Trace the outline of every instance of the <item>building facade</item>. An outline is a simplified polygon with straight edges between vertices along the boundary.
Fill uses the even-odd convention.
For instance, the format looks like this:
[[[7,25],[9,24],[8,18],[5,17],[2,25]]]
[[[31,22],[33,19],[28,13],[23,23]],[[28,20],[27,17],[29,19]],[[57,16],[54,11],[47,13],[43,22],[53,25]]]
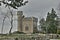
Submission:
[[[19,32],[30,33],[37,32],[37,26],[38,18],[32,17],[24,17],[23,12],[22,11],[18,11],[17,13],[18,21],[18,28],[17,28]]]

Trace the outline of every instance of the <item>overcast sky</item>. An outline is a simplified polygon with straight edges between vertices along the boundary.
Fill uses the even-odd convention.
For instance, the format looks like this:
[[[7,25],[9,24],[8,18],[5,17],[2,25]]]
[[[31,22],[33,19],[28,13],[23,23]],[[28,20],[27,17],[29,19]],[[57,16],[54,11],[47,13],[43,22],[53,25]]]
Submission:
[[[54,8],[56,10],[57,9],[58,5],[60,2],[60,0],[27,0],[30,2],[26,3],[28,4],[22,7],[18,8],[19,11],[23,11],[24,15],[27,16],[32,16],[36,17],[40,19],[44,17],[45,19],[46,17],[47,12],[51,11],[51,8]],[[7,12],[6,7],[5,9],[2,5],[2,7],[0,7],[0,29],[2,26],[2,20],[4,16],[2,14],[1,16],[1,12],[2,10],[3,14]],[[10,27],[10,23],[8,21],[10,20],[7,20],[9,18],[6,19],[4,29],[4,33],[8,33]],[[15,20],[14,23],[13,31],[16,31],[17,29],[17,20]],[[15,17],[17,16],[15,15],[14,14],[14,19],[17,19]],[[57,12],[58,11],[56,11],[58,15],[60,13]],[[1,28],[0,31],[1,33]],[[5,29],[6,29],[6,30],[5,31]]]

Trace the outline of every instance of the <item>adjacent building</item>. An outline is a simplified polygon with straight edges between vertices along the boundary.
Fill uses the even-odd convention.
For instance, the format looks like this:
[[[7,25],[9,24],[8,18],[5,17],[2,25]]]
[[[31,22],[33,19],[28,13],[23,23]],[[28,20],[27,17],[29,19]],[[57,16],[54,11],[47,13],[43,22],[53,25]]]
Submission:
[[[18,11],[17,13],[18,21],[18,28],[17,28],[19,32],[30,33],[37,32],[38,30],[37,31],[37,26],[38,18],[34,17],[26,17],[24,16],[22,11]]]

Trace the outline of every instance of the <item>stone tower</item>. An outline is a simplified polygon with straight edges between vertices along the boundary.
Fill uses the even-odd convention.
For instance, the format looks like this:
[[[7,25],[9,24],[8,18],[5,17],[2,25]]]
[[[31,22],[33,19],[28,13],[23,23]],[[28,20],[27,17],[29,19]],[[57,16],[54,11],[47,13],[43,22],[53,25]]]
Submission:
[[[18,21],[17,19],[18,23],[18,25],[17,29],[19,32],[28,33],[33,33],[37,32],[37,26],[38,18],[32,17],[26,17],[23,15],[23,11],[18,11],[17,14]]]
[[[20,32],[22,32],[22,18],[23,12],[22,11],[18,11],[17,14],[18,21],[18,25],[17,30]]]

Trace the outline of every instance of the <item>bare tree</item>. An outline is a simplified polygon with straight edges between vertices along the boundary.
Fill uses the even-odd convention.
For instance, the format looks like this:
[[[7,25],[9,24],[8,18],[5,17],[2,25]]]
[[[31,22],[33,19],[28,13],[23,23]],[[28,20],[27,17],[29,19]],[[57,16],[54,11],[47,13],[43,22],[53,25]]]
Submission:
[[[29,2],[27,1],[24,2],[23,0],[6,0],[8,1],[4,0],[1,0],[0,3],[0,7],[2,4],[1,3],[5,4],[5,7],[8,7],[9,11],[10,10],[11,18],[11,27],[9,33],[10,34],[13,27],[13,14],[11,10],[9,9],[11,9],[11,7],[15,9],[17,9],[17,8],[25,5],[27,5],[25,4]],[[5,17],[4,18],[3,23],[4,23]],[[2,27],[2,29],[3,29],[3,28]],[[4,25],[4,24],[3,24],[3,25]]]
[[[1,34],[3,34],[3,30],[5,19],[8,18],[9,20],[9,16],[7,15],[8,13],[8,11],[6,15],[4,15],[2,25]]]
[[[13,14],[9,7],[8,7],[10,11],[11,15],[11,27],[9,32],[10,34],[13,27]]]

